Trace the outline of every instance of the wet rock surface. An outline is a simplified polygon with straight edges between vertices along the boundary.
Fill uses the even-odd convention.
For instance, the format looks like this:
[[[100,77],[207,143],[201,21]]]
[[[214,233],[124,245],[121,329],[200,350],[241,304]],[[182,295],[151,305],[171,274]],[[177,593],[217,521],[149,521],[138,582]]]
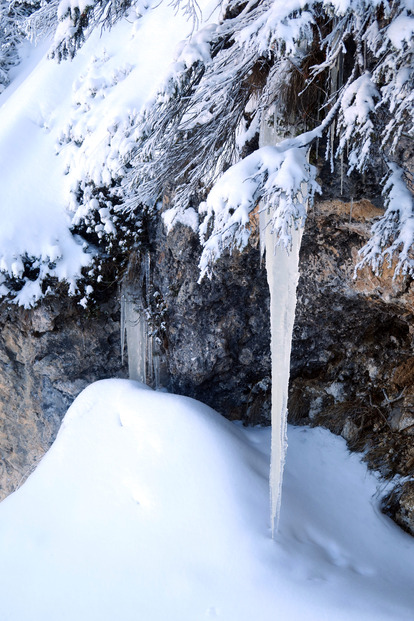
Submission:
[[[401,277],[394,278],[393,267],[385,269],[381,279],[365,269],[353,276],[358,259],[357,251],[367,239],[372,219],[377,213],[376,208],[366,200],[353,205],[353,213],[350,218],[350,203],[328,201],[318,205],[308,221],[302,248],[302,269],[298,292],[298,302],[291,369],[290,416],[292,421],[323,425],[346,438],[351,448],[367,450],[368,464],[379,467],[384,475],[413,474],[411,462],[399,464],[393,453],[380,455],[383,439],[390,448],[400,441],[401,446],[411,443],[413,432],[413,383],[414,379],[412,355],[414,292],[413,282]]]

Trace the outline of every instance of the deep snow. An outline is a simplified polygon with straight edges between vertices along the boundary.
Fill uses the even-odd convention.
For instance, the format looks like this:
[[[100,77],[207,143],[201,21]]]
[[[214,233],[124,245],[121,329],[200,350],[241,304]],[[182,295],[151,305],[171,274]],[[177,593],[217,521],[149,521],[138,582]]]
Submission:
[[[269,519],[268,476],[270,441],[269,428],[245,429],[226,420],[206,406],[191,399],[153,391],[134,381],[108,379],[89,386],[70,407],[55,443],[25,484],[0,504],[0,619],[7,621],[195,621],[213,618],[228,621],[369,621],[413,619],[414,541],[378,511],[377,479],[366,471],[356,455],[348,454],[343,440],[322,429],[289,428],[289,449],[286,465],[280,525],[277,541],[272,541]]]

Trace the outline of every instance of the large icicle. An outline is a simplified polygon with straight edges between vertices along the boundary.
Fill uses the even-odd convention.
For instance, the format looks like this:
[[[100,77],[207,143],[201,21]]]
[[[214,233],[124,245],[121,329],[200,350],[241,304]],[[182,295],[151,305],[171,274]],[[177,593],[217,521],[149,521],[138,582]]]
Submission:
[[[289,253],[283,247],[277,246],[271,227],[272,211],[263,207],[260,216],[261,247],[266,250],[266,268],[270,294],[271,354],[272,376],[272,408],[271,412],[272,426],[270,477],[270,493],[272,538],[277,531],[280,511],[283,474],[287,445],[287,407],[291,346],[296,303],[296,292],[299,276],[299,253],[302,235],[302,227],[292,231],[292,247]],[[260,133],[260,146],[274,145],[281,140],[273,126],[263,121]]]
[[[296,304],[296,291],[299,275],[298,266],[302,229],[292,231],[292,248],[289,255],[285,249],[279,246],[275,248],[275,240],[269,224],[265,230],[266,264],[267,277],[270,293],[271,350],[272,372],[272,430],[270,476],[271,514],[272,537],[277,530],[281,503],[281,494],[284,464],[287,447],[287,407],[291,346]],[[271,214],[266,214],[266,219],[270,219]]]

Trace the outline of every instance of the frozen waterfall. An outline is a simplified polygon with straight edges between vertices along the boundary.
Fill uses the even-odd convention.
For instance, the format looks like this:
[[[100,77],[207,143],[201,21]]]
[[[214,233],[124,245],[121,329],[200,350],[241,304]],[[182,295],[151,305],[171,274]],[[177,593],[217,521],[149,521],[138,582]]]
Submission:
[[[148,323],[143,312],[138,309],[133,297],[124,291],[121,300],[121,349],[123,354],[125,347],[125,337],[126,337],[128,360],[128,370],[129,378],[147,383],[147,361],[148,339]]]
[[[160,384],[160,353],[151,327],[148,320],[150,305],[150,254],[145,253],[138,265],[136,261],[131,261],[130,272],[122,285],[121,300],[121,354],[123,359],[126,343],[128,358],[128,370],[129,378],[148,384],[157,389]]]

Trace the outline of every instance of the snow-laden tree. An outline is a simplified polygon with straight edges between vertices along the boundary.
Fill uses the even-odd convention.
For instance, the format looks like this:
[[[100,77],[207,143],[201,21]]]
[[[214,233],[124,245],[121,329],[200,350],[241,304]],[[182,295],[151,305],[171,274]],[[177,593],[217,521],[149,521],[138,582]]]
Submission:
[[[8,71],[15,63],[13,44],[9,44],[9,30],[11,25],[8,13],[9,3],[7,2],[1,2],[0,7],[0,92],[2,92],[9,82]]]
[[[18,48],[24,37],[24,26],[26,18],[34,11],[39,8],[39,4],[36,0],[24,2],[5,0],[0,0],[0,94],[10,82],[9,72],[12,68],[19,64],[20,60]]]
[[[320,137],[325,139],[327,158],[344,158],[348,171],[364,172],[383,158],[390,168],[383,189],[386,211],[382,220],[374,227],[372,239],[362,253],[362,261],[378,269],[385,258],[398,255],[398,270],[412,273],[412,198],[408,187],[411,181],[411,171],[401,169],[393,160],[396,147],[401,137],[413,139],[413,92],[414,81],[413,48],[414,18],[411,3],[403,1],[350,0],[343,2],[309,2],[303,6],[294,0],[282,3],[267,0],[256,3],[229,2],[225,7],[222,20],[197,32],[184,47],[168,80],[138,120],[129,176],[130,202],[156,202],[169,187],[174,187],[174,213],[177,217],[205,191],[209,198],[199,206],[203,220],[200,230],[204,251],[200,264],[202,273],[211,273],[213,263],[225,248],[244,248],[249,235],[249,214],[260,201],[274,205],[273,227],[277,238],[288,248],[291,229],[304,220],[304,205],[317,192],[316,170],[308,161],[312,146]],[[277,123],[281,136],[295,133],[270,150],[257,149],[243,159],[243,151],[254,144],[254,137],[261,123]],[[302,191],[305,183],[307,188],[306,197]]]
[[[120,19],[131,5],[130,0],[120,0],[116,1],[108,0],[77,0],[73,1],[67,0],[62,0],[59,2],[52,0],[54,5],[54,9],[58,22],[54,37],[54,43],[51,52],[51,56],[55,57],[59,60],[73,57],[91,32],[98,24],[102,27],[110,27]]]
[[[412,273],[412,215],[411,172],[401,167],[394,154],[399,142],[413,138],[413,8],[409,0],[329,0],[302,3],[297,0],[248,2],[230,0],[222,4],[218,22],[199,25],[196,2],[182,2],[180,6],[193,17],[193,35],[181,45],[168,77],[143,109],[130,112],[120,111],[118,122],[108,128],[107,153],[81,168],[79,162],[67,164],[73,183],[69,208],[73,213],[73,232],[82,234],[90,241],[100,240],[104,260],[124,245],[125,253],[136,241],[136,221],[142,230],[142,216],[158,217],[153,207],[168,192],[172,199],[171,210],[164,218],[169,227],[184,217],[186,209],[198,209],[201,220],[200,237],[204,250],[200,261],[201,275],[212,275],[214,263],[225,249],[244,249],[249,237],[249,214],[259,202],[273,207],[272,226],[276,239],[289,248],[292,228],[304,224],[306,207],[318,190],[314,145],[324,145],[326,157],[333,163],[341,159],[345,172],[363,173],[382,160],[388,171],[383,186],[385,214],[375,225],[372,238],[361,254],[361,265],[368,264],[380,271],[383,262],[397,256],[397,271]],[[149,11],[161,10],[157,2],[52,0],[41,4],[26,20],[25,27],[32,37],[54,29],[51,55],[59,59],[72,57],[94,28],[109,27],[122,17],[135,19]],[[61,145],[81,145],[88,135],[80,133],[82,113],[94,103],[78,104],[77,118],[62,130]],[[264,123],[274,125],[281,140],[279,144],[259,150],[257,136]],[[110,88],[123,76],[105,77]]]
[[[145,13],[151,5],[157,6],[155,2],[148,0],[51,0],[42,3],[37,13],[28,20],[26,26],[32,37],[43,36],[53,30],[54,34],[54,41],[49,55],[59,60],[73,58],[78,50],[98,25],[101,29],[110,28],[128,13],[129,9],[133,7],[140,13]],[[184,11],[193,21],[195,26],[198,22],[199,9],[196,0],[187,0],[182,2],[175,0],[170,4]]]

